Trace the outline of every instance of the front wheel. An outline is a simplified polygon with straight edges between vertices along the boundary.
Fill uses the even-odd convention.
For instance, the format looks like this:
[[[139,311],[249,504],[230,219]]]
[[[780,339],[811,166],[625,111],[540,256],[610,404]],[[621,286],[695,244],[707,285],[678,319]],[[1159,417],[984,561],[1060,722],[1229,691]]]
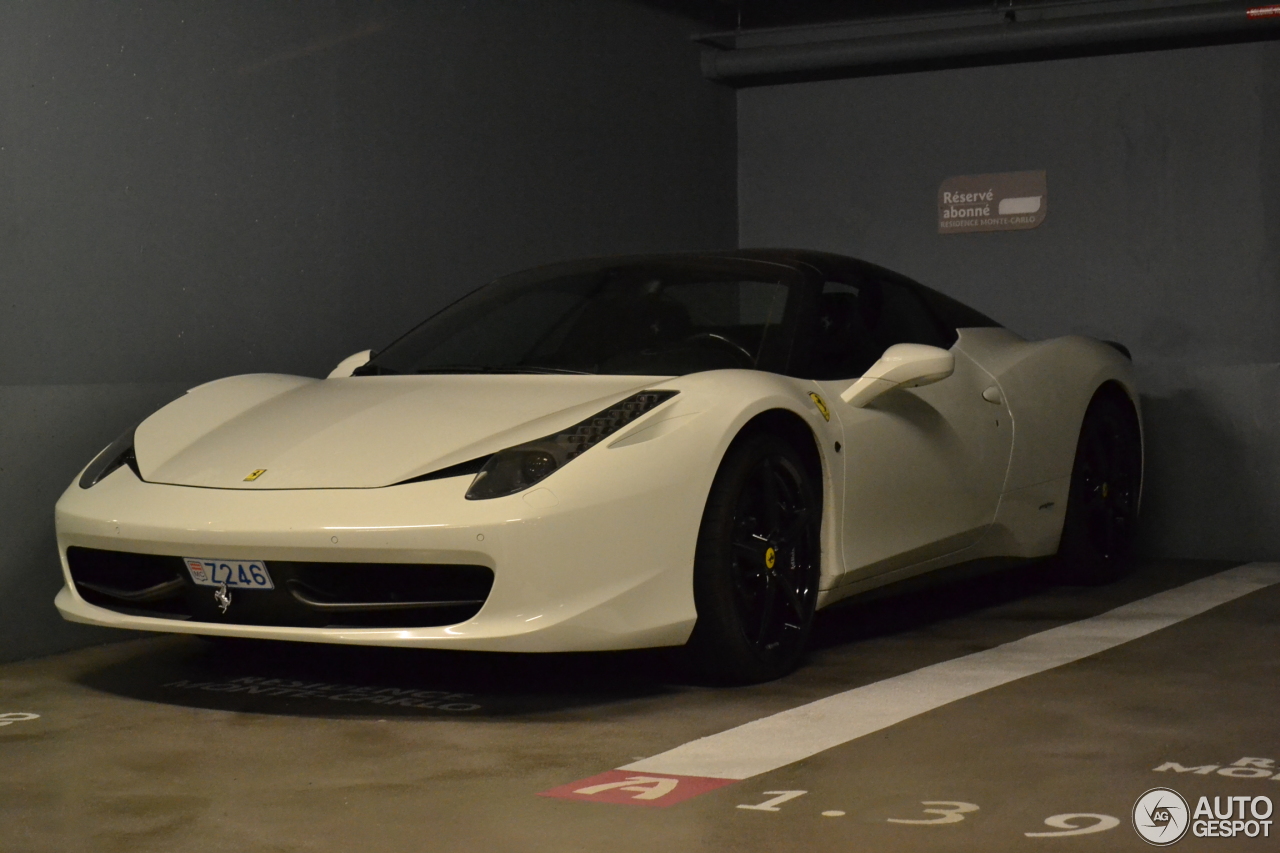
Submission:
[[[1068,581],[1095,584],[1108,582],[1120,576],[1129,563],[1142,479],[1142,450],[1139,424],[1133,404],[1119,390],[1105,389],[1091,401],[1086,412],[1077,445],[1059,554]]]
[[[756,434],[737,441],[724,459],[713,483],[700,528],[694,570],[694,594],[698,617],[687,648],[700,672],[714,680],[733,683],[754,683],[778,678],[794,669],[802,657],[814,619],[819,579],[821,506],[820,495],[799,453],[787,442],[770,434]]]

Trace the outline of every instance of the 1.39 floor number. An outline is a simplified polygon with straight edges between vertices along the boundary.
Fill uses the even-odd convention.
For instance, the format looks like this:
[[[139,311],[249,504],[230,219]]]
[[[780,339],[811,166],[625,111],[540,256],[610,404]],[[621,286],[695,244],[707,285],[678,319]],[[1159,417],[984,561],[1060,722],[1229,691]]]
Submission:
[[[1049,831],[1023,832],[1029,838],[1072,836],[1090,834],[1114,829],[1120,822],[1117,817],[1095,813],[1062,813],[1045,818],[1044,823],[1053,829]],[[915,818],[891,817],[884,819],[890,823],[912,825],[937,825],[958,823],[964,821],[967,815],[980,811],[980,807],[976,804],[958,801],[932,801],[921,801],[922,813],[931,816]],[[771,799],[755,804],[740,804],[736,808],[755,811],[778,812],[783,804],[809,793],[803,790],[763,791]],[[844,816],[845,812],[831,810],[822,812],[823,816],[834,817]]]

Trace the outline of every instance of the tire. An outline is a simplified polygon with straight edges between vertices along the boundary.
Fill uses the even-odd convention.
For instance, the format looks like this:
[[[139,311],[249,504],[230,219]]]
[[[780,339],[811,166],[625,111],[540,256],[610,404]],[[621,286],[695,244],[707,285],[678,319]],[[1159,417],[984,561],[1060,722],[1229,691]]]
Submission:
[[[787,442],[771,434],[759,433],[736,440],[723,461],[710,491],[699,532],[694,569],[694,595],[698,618],[686,649],[699,673],[715,682],[743,684],[773,680],[795,669],[802,657],[813,624],[820,569],[821,499],[799,453]]]
[[[1090,403],[1082,424],[1073,466],[1066,514],[1058,553],[1065,581],[1084,584],[1107,583],[1120,577],[1130,565],[1142,479],[1142,450],[1140,429],[1135,409],[1125,394],[1117,389],[1103,387]]]

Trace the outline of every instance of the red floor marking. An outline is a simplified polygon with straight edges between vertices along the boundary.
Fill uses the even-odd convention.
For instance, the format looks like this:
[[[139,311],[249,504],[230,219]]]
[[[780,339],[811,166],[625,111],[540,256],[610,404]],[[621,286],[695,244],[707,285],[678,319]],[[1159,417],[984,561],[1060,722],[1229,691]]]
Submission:
[[[653,807],[666,807],[730,784],[740,780],[705,777],[656,774],[613,770],[542,792],[538,796]]]

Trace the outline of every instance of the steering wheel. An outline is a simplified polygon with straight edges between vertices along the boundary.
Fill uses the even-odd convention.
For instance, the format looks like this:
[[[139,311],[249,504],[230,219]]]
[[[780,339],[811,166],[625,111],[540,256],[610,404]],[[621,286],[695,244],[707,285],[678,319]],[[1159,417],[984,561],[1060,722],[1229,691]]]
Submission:
[[[754,368],[756,360],[750,351],[736,342],[720,334],[712,332],[701,332],[686,337],[681,343],[695,343],[706,341],[720,344],[733,350],[735,354],[743,357]]]

